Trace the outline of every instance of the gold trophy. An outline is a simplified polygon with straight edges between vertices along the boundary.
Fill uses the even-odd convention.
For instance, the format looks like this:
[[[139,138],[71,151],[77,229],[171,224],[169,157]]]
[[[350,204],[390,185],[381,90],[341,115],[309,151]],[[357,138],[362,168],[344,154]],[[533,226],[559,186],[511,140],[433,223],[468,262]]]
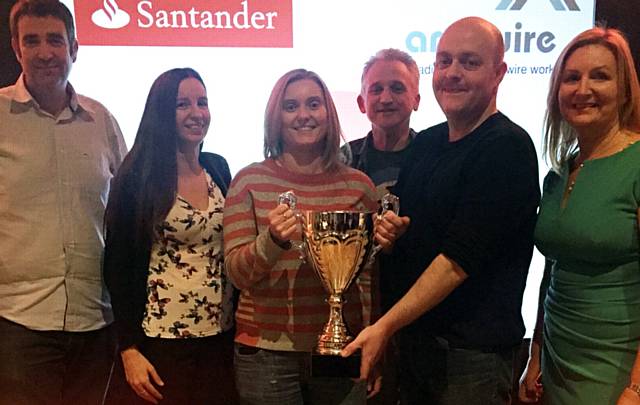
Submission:
[[[303,228],[302,233],[306,256],[316,272],[329,295],[328,302],[330,309],[329,319],[318,338],[316,352],[322,355],[339,355],[342,349],[353,339],[348,330],[343,318],[342,309],[344,301],[342,295],[349,287],[366,263],[373,250],[373,225],[371,213],[363,212],[335,211],[306,211],[303,215]]]
[[[318,337],[316,352],[321,355],[339,355],[342,349],[353,339],[343,319],[342,308],[345,301],[342,296],[363,268],[373,264],[375,255],[380,251],[380,247],[373,240],[373,221],[371,212],[339,211],[306,211],[302,214],[296,210],[297,198],[293,192],[289,191],[279,195],[278,203],[287,204],[302,220],[302,233],[303,241],[292,245],[301,252],[301,259],[309,261],[329,294],[328,303],[330,308],[329,319]],[[381,200],[381,215],[390,210],[398,214],[399,208],[399,200],[395,195],[387,194]],[[359,366],[359,361],[354,365]]]

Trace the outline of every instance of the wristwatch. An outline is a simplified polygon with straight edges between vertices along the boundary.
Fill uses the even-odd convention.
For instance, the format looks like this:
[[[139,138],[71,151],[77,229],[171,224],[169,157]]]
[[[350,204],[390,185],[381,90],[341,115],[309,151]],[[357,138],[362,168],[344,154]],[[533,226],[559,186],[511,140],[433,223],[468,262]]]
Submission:
[[[628,388],[634,392],[639,396],[640,396],[640,384],[634,383],[630,383],[628,387],[626,388]]]

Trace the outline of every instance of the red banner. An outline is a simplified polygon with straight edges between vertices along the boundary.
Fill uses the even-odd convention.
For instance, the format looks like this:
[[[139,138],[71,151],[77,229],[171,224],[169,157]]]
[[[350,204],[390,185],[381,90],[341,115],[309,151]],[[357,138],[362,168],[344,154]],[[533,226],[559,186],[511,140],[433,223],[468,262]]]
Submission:
[[[262,47],[289,48],[293,46],[292,18],[292,0],[74,0],[74,7],[78,40],[81,45],[138,46],[194,46],[217,47]]]

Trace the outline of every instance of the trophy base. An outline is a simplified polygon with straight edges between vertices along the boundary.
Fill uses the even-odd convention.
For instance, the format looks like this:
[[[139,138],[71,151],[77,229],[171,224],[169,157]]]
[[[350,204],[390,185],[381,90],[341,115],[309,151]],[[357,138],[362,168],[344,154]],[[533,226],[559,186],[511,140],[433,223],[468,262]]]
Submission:
[[[326,355],[339,356],[341,352],[353,339],[353,337],[349,336],[344,333],[345,336],[338,335],[334,336],[328,334],[324,334],[320,336],[315,352],[321,355]]]
[[[325,355],[317,353],[312,353],[311,364],[311,374],[313,377],[354,378],[359,378],[360,374],[361,354],[358,352],[350,356],[345,358],[333,355]]]

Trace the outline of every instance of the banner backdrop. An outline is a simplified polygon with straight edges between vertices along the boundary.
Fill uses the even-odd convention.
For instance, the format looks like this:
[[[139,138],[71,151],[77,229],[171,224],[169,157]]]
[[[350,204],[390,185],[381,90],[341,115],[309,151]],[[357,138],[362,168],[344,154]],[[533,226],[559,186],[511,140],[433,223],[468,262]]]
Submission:
[[[505,58],[509,67],[498,96],[498,108],[528,131],[540,151],[543,119],[550,74],[558,54],[569,40],[578,33],[594,25],[595,0],[451,0],[444,2],[415,0],[268,0],[62,0],[75,13],[80,49],[70,80],[79,91],[103,102],[118,119],[130,148],[133,142],[146,97],[152,82],[162,72],[174,67],[192,67],[202,75],[207,85],[212,121],[204,148],[226,156],[233,173],[249,163],[262,159],[263,113],[273,84],[286,71],[300,67],[316,71],[326,82],[334,97],[346,138],[350,140],[364,136],[370,127],[365,115],[361,114],[356,104],[363,64],[379,49],[393,47],[409,52],[417,61],[421,74],[421,103],[411,122],[413,129],[420,130],[444,120],[430,88],[437,42],[445,28],[459,18],[475,15],[492,21],[503,33],[507,49]],[[543,259],[536,253],[532,265],[523,311],[529,332],[533,329],[537,300],[537,289],[543,266]],[[541,162],[541,180],[547,169],[546,163]]]

